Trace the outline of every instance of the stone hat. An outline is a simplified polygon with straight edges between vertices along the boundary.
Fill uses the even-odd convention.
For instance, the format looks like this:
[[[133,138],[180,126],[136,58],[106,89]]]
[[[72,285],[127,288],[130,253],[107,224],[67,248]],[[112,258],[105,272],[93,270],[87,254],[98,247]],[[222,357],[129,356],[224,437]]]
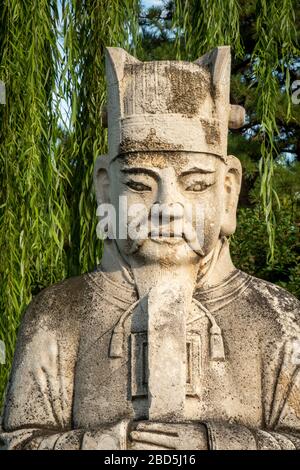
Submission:
[[[106,69],[108,88],[107,118],[108,128],[109,159],[112,159],[121,154],[145,151],[188,151],[214,154],[226,161],[227,147],[228,127],[237,128],[243,125],[245,113],[242,107],[229,105],[230,85],[230,66],[231,60],[230,47],[217,47],[194,62],[176,61],[161,61],[141,62],[120,48],[107,48]]]

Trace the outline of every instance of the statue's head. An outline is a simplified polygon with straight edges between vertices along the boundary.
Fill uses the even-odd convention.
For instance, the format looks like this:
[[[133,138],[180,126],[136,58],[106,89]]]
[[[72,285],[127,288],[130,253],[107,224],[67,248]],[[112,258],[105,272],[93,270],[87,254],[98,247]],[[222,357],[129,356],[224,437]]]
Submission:
[[[193,63],[178,61],[140,62],[120,48],[108,48],[107,54],[108,103],[107,107],[109,154],[98,158],[95,168],[95,184],[98,204],[110,204],[115,208],[116,220],[115,234],[118,247],[124,258],[138,257],[155,262],[184,263],[199,259],[212,251],[221,236],[228,236],[236,230],[236,211],[241,180],[241,165],[236,157],[227,155],[228,126],[236,128],[243,124],[244,108],[229,105],[230,79],[230,51],[228,47],[219,47]]]

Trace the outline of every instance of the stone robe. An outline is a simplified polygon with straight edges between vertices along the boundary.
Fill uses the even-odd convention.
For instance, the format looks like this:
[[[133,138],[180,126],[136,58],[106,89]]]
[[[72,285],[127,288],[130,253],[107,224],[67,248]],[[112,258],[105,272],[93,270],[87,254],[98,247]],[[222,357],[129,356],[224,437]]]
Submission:
[[[130,420],[147,419],[147,377],[144,352],[140,349],[146,344],[143,301],[139,302],[134,283],[124,276],[117,282],[115,276],[100,266],[97,271],[64,281],[44,290],[34,298],[23,318],[7,393],[0,437],[1,447],[11,449],[75,449],[96,448],[100,449],[127,448],[126,438],[127,426]],[[300,397],[299,342],[300,337],[298,300],[279,287],[255,278],[235,269],[228,274],[219,285],[206,289],[195,288],[192,308],[187,321],[187,352],[186,419],[203,423],[207,426],[210,449],[300,449]],[[214,360],[210,354],[210,321],[201,309],[201,305],[210,312],[222,332],[225,360]],[[125,314],[123,328],[124,340],[122,357],[110,357],[112,333],[121,316],[134,304],[133,312]]]

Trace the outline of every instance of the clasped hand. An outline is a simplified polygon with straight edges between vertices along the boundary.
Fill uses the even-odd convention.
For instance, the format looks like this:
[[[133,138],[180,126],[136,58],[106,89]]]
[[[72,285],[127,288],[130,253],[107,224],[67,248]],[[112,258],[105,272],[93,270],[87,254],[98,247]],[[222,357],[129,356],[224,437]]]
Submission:
[[[131,430],[129,438],[129,448],[133,450],[154,450],[158,449],[163,450],[207,450],[208,446],[207,431],[205,425],[198,423],[166,423],[147,421],[133,422],[133,430]]]

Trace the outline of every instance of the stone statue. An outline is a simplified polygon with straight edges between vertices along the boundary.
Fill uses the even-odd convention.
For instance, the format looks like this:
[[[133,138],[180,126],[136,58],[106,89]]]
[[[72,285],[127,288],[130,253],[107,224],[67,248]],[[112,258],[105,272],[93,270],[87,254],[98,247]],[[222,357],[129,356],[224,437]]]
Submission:
[[[5,403],[0,439],[3,449],[289,449],[300,448],[300,354],[299,302],[291,294],[276,286],[243,273],[232,265],[227,237],[235,231],[237,206],[241,180],[241,165],[236,157],[227,155],[228,128],[239,128],[244,122],[244,108],[229,105],[230,79],[230,48],[218,47],[193,63],[177,61],[141,62],[119,48],[108,48],[107,53],[108,104],[107,110],[109,154],[98,158],[95,168],[95,185],[98,204],[114,207],[116,215],[115,224],[107,217],[107,233],[117,232],[106,239],[102,262],[95,272],[67,280],[44,290],[34,298],[23,318]],[[198,209],[188,216],[187,207],[193,209]]]

